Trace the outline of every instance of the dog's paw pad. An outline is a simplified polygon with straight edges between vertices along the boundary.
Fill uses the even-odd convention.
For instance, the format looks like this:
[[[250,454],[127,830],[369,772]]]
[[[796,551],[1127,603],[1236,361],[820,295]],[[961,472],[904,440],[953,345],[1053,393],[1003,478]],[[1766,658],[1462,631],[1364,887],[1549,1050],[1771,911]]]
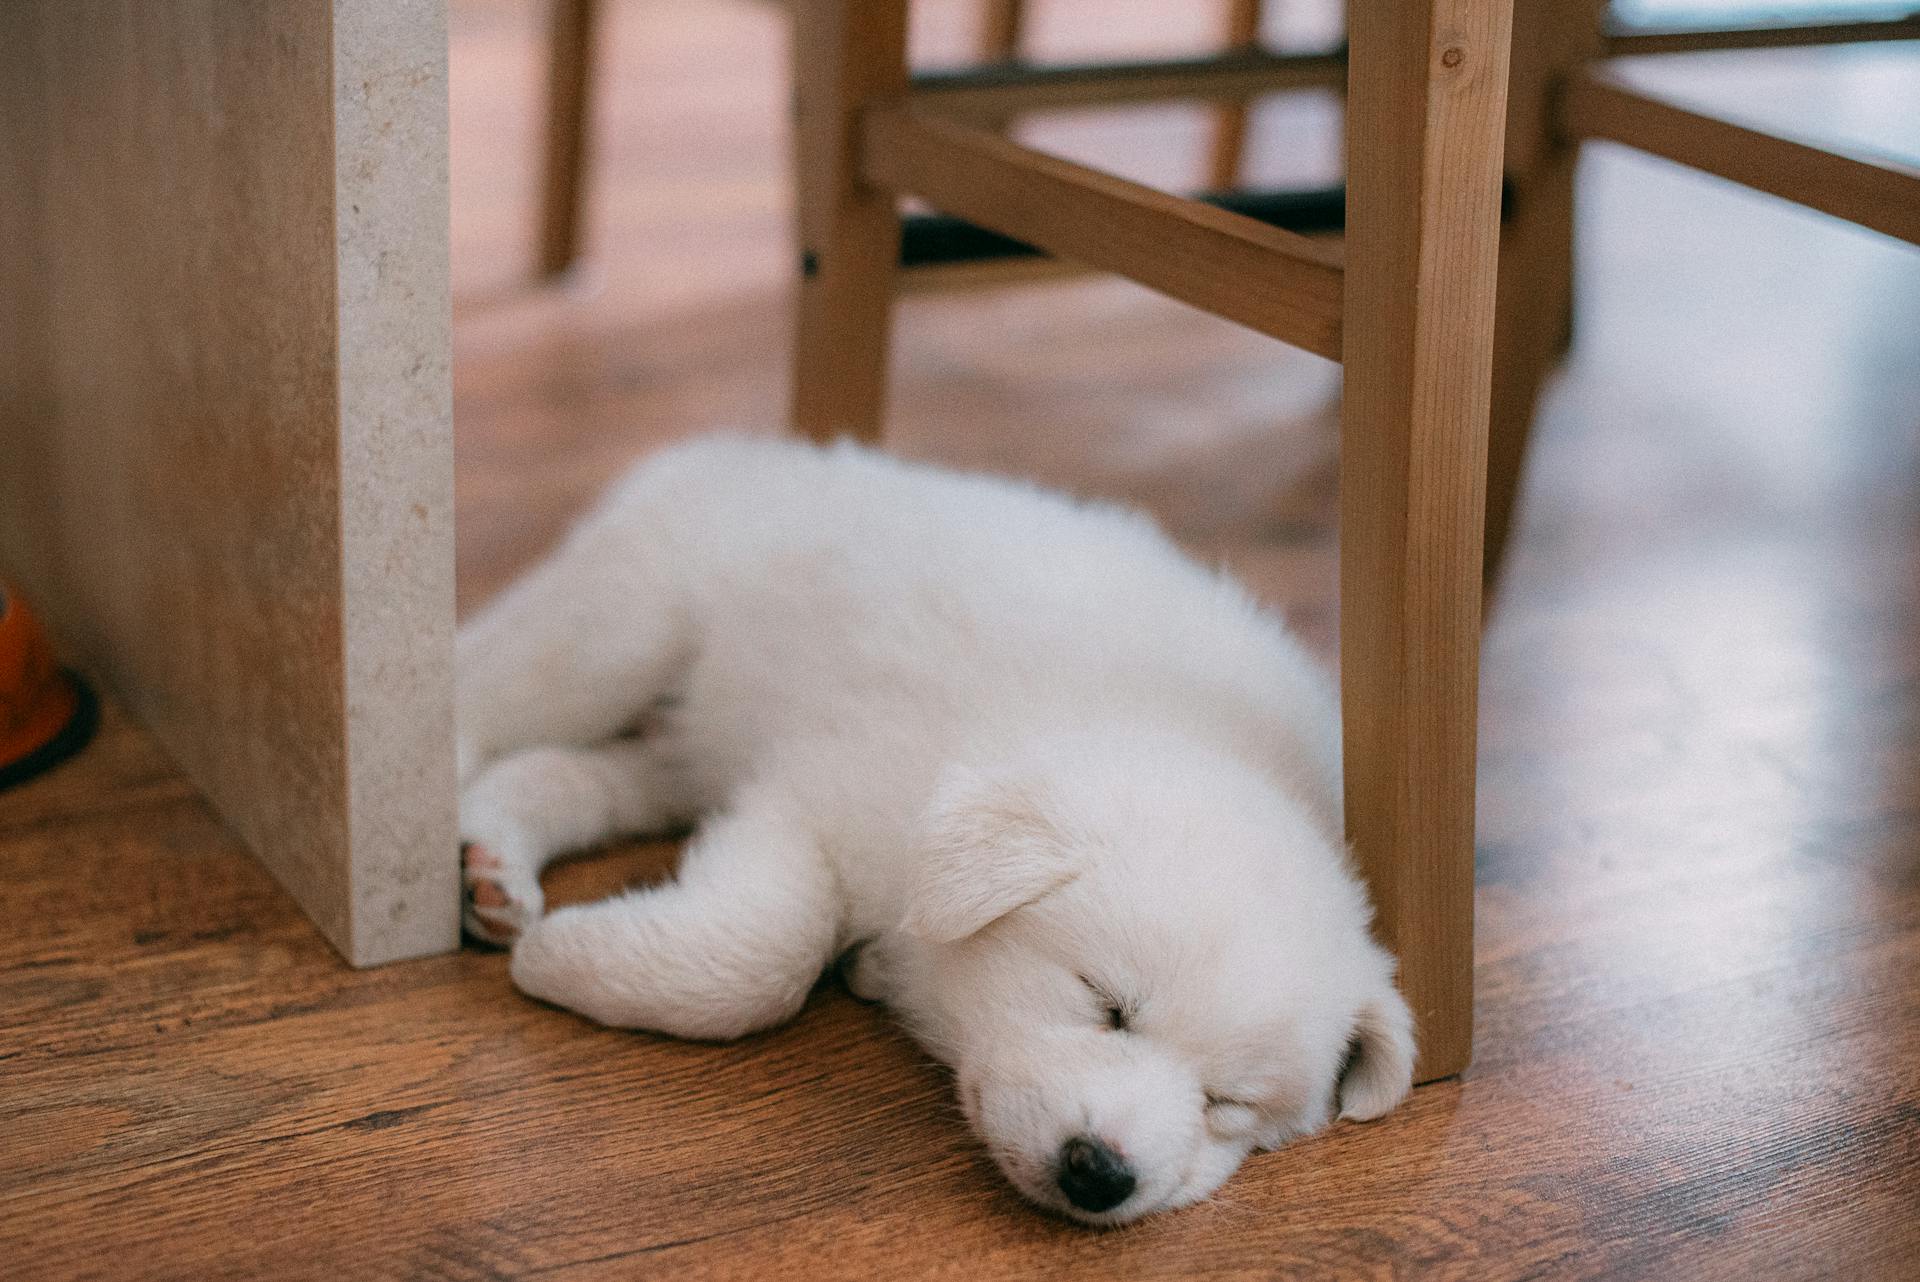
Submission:
[[[511,899],[499,884],[491,881],[475,881],[471,883],[472,900],[476,908],[491,909],[503,909],[511,906]]]
[[[471,873],[478,872],[501,872],[505,866],[504,861],[485,846],[476,844],[466,844],[462,849],[464,867]]]
[[[516,886],[506,861],[483,845],[469,844],[462,849],[463,875],[466,887],[463,920],[465,932],[479,941],[499,947],[510,947],[526,927],[540,915],[541,907],[538,885]]]

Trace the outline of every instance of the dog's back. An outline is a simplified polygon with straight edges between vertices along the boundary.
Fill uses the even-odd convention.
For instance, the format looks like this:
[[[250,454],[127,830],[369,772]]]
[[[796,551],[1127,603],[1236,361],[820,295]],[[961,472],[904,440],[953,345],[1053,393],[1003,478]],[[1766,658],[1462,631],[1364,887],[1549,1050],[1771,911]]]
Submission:
[[[1234,583],[1187,560],[1144,516],[1105,504],[1079,502],[1000,478],[935,471],[847,445],[823,449],[783,440],[720,436],[665,451],[639,466],[591,520],[632,555],[665,560],[691,627],[690,663],[677,689],[687,749],[724,785],[768,765],[768,755],[822,757],[821,786],[839,790],[866,778],[881,796],[921,795],[939,765],[967,746],[1124,715],[1179,729],[1270,769],[1283,786],[1337,828],[1337,720],[1330,686],[1301,648]],[[845,752],[859,752],[863,765],[848,773]]]

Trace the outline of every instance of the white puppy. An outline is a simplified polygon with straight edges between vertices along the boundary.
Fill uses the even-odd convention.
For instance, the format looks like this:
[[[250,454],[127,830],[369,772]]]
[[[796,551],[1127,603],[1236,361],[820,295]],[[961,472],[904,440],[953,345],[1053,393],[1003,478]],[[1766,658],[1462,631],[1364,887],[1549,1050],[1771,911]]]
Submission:
[[[1091,1224],[1116,1224],[1207,1196],[1246,1156],[1343,1117],[1372,1118],[1394,1106],[1411,1084],[1411,1022],[1341,844],[1336,706],[1327,682],[1298,644],[1233,581],[1192,564],[1143,516],[997,479],[946,473],[853,448],[718,437],[666,451],[637,467],[551,557],[461,631],[458,707],[470,931],[515,946],[510,971],[520,989],[605,1023],[698,1038],[735,1038],[789,1019],[832,959],[854,948],[850,986],[895,1008],[928,1051],[954,1068],[964,1112],[1012,1183],[1030,1200]],[[656,830],[699,816],[702,820],[672,883],[542,917],[538,872],[553,856],[625,832]]]

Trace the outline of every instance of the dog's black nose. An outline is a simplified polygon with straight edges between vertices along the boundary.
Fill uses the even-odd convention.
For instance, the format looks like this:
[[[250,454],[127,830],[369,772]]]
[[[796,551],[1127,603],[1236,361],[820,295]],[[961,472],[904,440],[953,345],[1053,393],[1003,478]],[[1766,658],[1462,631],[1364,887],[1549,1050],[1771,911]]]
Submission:
[[[1058,1164],[1057,1183],[1067,1199],[1077,1208],[1091,1212],[1106,1211],[1124,1202],[1136,1188],[1136,1178],[1129,1166],[1113,1149],[1091,1137],[1075,1137],[1062,1144]]]

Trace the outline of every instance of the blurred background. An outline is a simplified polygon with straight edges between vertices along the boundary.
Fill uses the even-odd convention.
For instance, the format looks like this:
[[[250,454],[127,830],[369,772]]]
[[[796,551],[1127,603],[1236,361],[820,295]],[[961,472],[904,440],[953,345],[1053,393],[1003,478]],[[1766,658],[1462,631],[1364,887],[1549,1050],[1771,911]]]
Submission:
[[[653,443],[719,425],[775,429],[783,419],[791,278],[786,6],[759,0],[604,0],[594,53],[582,262],[562,283],[541,283],[535,268],[549,42],[548,7],[537,0],[455,0],[452,8],[453,246],[462,610],[497,589],[628,459]],[[1810,502],[1862,448],[1847,438],[1912,428],[1920,254],[1891,240],[1608,145],[1590,145],[1581,179],[1579,342],[1544,406],[1513,574],[1523,591],[1540,528],[1593,512],[1601,530],[1646,530],[1635,511],[1669,486],[1673,508],[1700,515],[1700,487],[1761,502]],[[1326,640],[1338,368],[1119,281],[1083,278],[907,296],[898,307],[889,446],[907,453],[1020,473],[1149,504],[1187,541],[1243,566]],[[1898,44],[1664,58],[1651,72],[1709,102],[1803,134],[1920,156],[1920,58]],[[1023,139],[1139,180],[1182,191],[1205,185],[1217,123],[1210,106],[1171,104],[1050,115],[1020,124]],[[1023,50],[1038,61],[1180,55],[1221,47],[1229,0],[1031,0]],[[1243,150],[1242,181],[1253,187],[1337,183],[1342,165],[1337,96],[1309,90],[1257,102]],[[1615,13],[1640,23],[1897,15],[1905,3],[1740,4],[1725,0],[1624,0]],[[925,67],[974,61],[992,0],[922,0],[912,7],[914,60]],[[1339,41],[1339,4],[1330,0],[1265,0],[1261,35],[1273,47],[1318,50]],[[1836,424],[1835,389],[1851,386],[1852,426]]]

